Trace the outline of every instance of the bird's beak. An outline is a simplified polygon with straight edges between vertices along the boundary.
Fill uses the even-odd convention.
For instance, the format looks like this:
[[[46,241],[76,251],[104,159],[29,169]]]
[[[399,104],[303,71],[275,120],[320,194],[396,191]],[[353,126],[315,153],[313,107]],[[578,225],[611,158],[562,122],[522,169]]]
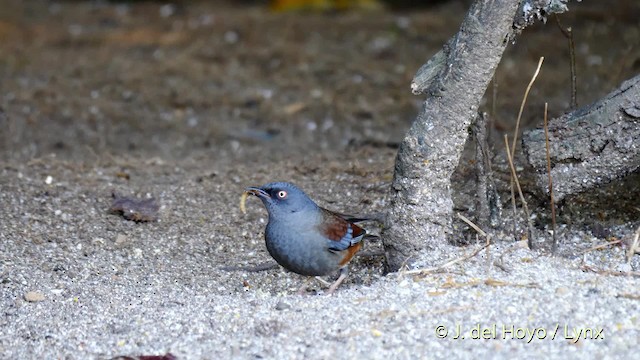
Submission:
[[[270,199],[270,195],[265,191],[259,188],[255,187],[248,187],[243,193],[240,200],[240,209],[242,213],[246,213],[246,209],[245,206],[246,200],[249,195],[253,195],[260,198],[263,202],[267,199]]]
[[[245,190],[245,194],[249,195],[253,195],[258,197],[261,198],[270,198],[270,195],[265,191],[260,188],[256,187],[250,187]]]

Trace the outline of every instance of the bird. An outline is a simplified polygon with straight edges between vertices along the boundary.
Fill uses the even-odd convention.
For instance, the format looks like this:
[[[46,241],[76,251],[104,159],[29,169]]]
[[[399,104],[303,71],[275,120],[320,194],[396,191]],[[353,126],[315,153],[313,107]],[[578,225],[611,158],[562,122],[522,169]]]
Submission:
[[[272,182],[258,187],[249,187],[245,190],[241,204],[242,209],[248,195],[254,195],[262,201],[268,213],[269,218],[265,231],[265,241],[268,252],[280,266],[290,271],[301,275],[317,277],[339,272],[338,278],[329,287],[326,295],[331,295],[335,290],[348,276],[348,264],[354,256],[363,246],[363,240],[367,234],[366,230],[354,223],[368,220],[337,213],[320,207],[299,188],[290,182]],[[304,292],[305,283],[299,292]]]

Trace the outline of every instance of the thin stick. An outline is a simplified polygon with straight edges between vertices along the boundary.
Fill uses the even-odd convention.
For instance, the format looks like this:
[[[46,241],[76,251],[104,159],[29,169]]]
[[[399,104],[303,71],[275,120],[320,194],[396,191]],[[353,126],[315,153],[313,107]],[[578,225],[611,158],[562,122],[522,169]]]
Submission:
[[[538,65],[525,91],[521,104],[517,118],[516,122],[516,126],[514,132],[514,137],[511,152],[513,155],[515,152],[521,119],[525,104],[528,97],[529,92],[539,73],[543,62],[545,57],[540,57]],[[512,205],[514,216],[513,233],[514,231],[514,240],[518,241],[516,237],[517,227],[515,221],[517,214],[515,197],[514,184],[514,178],[512,177],[510,184],[511,195]],[[509,152],[509,146],[508,141],[505,134],[505,139],[507,142],[507,152]],[[530,249],[532,244],[533,243],[529,243]],[[531,231],[529,228],[529,234]]]
[[[459,213],[456,213],[456,214],[458,218],[466,223],[482,236],[489,238],[490,236],[485,232],[477,225],[463,215]]]
[[[575,50],[575,46],[571,27],[564,28],[560,21],[559,16],[555,15],[555,17],[557,24],[564,36],[568,39],[568,43],[570,55],[570,62],[571,84],[571,110],[576,109],[577,107],[577,78],[576,73]]]
[[[640,295],[638,295],[630,293],[620,293],[615,297],[620,298],[625,298],[635,300],[640,300]]]
[[[451,260],[444,264],[434,268],[418,269],[406,271],[402,274],[410,274],[408,275],[417,274],[426,274],[435,272],[451,266],[464,261],[475,256],[484,249],[491,244],[485,244],[475,250],[469,254],[456,259]]]
[[[623,272],[607,270],[594,268],[587,265],[584,265],[580,268],[585,271],[588,271],[603,275],[616,276],[621,276],[640,277],[640,272]]]
[[[640,226],[636,231],[634,236],[634,240],[631,242],[627,255],[627,263],[630,264],[631,260],[634,255],[636,251],[640,250]]]
[[[491,236],[484,231],[477,225],[460,213],[456,213],[457,217],[466,223],[476,231],[480,235],[485,237],[485,243],[487,251],[486,250],[487,264],[489,268],[491,263],[490,261],[491,257],[490,249],[489,245],[491,244]],[[476,234],[476,238],[477,240],[477,236]]]
[[[513,214],[513,231],[514,241],[518,241],[517,236],[517,225],[516,221],[517,217],[517,208],[515,196],[515,192],[514,181],[512,176],[510,176],[510,187],[511,199]],[[509,152],[508,145],[507,143],[507,147],[506,149],[507,153]]]
[[[491,243],[490,242],[491,236],[484,231],[477,225],[460,213],[456,213],[458,218],[466,223],[480,234],[486,238],[485,244],[470,254],[456,259],[451,260],[444,264],[437,267],[424,269],[418,269],[406,271],[402,272],[402,275],[407,274],[426,274],[436,272],[453,265],[475,256],[484,249],[489,247]]]
[[[480,113],[476,118],[471,128],[475,140],[476,154],[475,152],[476,161],[475,165],[476,171],[476,207],[477,221],[483,225],[490,223],[490,217],[491,211],[489,207],[489,203],[487,187],[487,179],[486,172],[490,170],[486,169],[486,165],[489,161],[485,157],[487,150],[487,117],[486,113]]]
[[[497,102],[498,86],[498,82],[496,77],[494,73],[494,77],[492,83],[492,99],[491,116],[491,120],[495,119],[497,112],[496,107],[497,109]]]
[[[514,154],[518,136],[519,128],[524,107],[529,94],[530,90],[538,75],[542,65],[544,58],[545,57],[541,57],[535,72],[530,81],[527,87],[520,107],[519,112],[516,123],[516,127],[514,133],[514,137],[512,146],[511,153]]]
[[[593,251],[605,248],[614,245],[619,244],[623,241],[621,240],[617,240],[613,241],[602,244],[586,249],[579,253],[580,255]]]
[[[504,256],[512,252],[525,247],[525,245],[523,245],[524,241],[518,241],[512,245],[501,254],[499,258],[499,262],[495,263],[496,266],[502,270],[506,272],[507,272],[511,271],[505,266],[504,265]],[[527,241],[527,247],[529,246]]]
[[[545,102],[544,115],[544,126],[546,146],[547,167],[550,199],[551,212],[552,216],[552,228],[553,234],[552,253],[556,254],[555,253],[557,249],[556,222],[555,203],[553,191],[553,185],[551,173],[550,148],[549,142],[548,123],[548,103]]]
[[[509,146],[508,135],[505,133],[504,137],[506,148],[508,161],[509,163],[513,180],[515,182],[525,213],[527,220],[528,244],[529,248],[533,250],[532,231],[531,218],[527,203],[524,197],[517,175],[513,161],[512,154],[509,150]]]
[[[407,265],[411,257],[411,255],[404,260],[399,269],[400,269],[397,276],[398,279],[405,275],[408,270],[405,270],[408,268]]]
[[[476,208],[479,225],[486,226],[497,227],[500,220],[501,212],[499,196],[497,192],[491,164],[491,148],[488,143],[489,135],[488,123],[491,121],[490,116],[485,113],[479,113],[471,128],[476,141],[476,174],[477,180],[476,189],[477,193]]]

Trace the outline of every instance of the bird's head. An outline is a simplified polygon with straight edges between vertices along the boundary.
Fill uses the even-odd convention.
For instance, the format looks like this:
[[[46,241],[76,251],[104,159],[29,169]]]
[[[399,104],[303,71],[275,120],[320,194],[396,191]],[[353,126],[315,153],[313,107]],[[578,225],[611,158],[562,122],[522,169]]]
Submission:
[[[295,213],[299,213],[316,209],[317,205],[300,189],[294,185],[287,182],[272,182],[259,187],[250,187],[246,189],[246,194],[254,195],[261,199],[271,218],[278,218],[288,216]]]

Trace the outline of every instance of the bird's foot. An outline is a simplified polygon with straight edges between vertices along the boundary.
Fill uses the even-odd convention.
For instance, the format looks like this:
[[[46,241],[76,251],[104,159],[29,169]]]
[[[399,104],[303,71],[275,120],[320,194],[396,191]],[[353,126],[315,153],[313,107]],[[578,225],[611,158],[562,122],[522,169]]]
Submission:
[[[337,280],[332,284],[330,286],[326,294],[328,296],[332,295],[333,293],[337,288],[346,278],[348,274],[348,267],[344,267],[340,269],[340,274]]]

